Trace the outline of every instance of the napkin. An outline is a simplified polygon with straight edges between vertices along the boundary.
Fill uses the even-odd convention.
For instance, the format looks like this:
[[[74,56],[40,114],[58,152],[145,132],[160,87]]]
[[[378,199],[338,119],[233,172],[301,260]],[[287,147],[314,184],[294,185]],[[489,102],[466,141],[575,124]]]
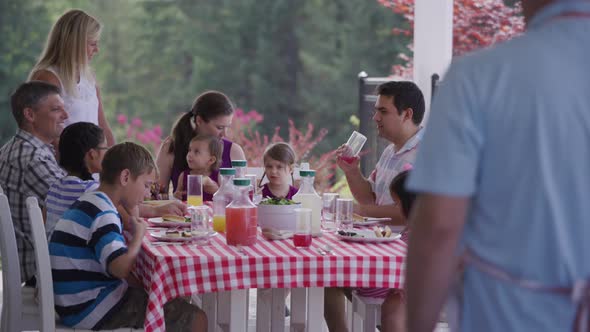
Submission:
[[[292,231],[284,230],[280,230],[272,228],[268,228],[264,227],[266,228],[262,228],[262,234],[266,239],[271,240],[281,240],[290,238],[294,235]]]

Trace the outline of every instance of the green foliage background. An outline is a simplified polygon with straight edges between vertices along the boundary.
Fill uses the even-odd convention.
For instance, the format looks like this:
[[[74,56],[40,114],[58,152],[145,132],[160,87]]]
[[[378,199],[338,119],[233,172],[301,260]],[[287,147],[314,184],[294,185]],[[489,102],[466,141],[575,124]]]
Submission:
[[[118,113],[139,117],[147,124],[160,124],[166,134],[180,113],[189,109],[194,98],[205,89],[216,89],[227,93],[237,106],[247,111],[255,109],[266,117],[257,130],[269,134],[279,125],[286,135],[288,117],[292,118],[299,127],[308,121],[329,130],[328,137],[318,146],[321,153],[344,142],[353,128],[348,118],[357,112],[357,75],[362,69],[372,76],[387,76],[399,53],[405,50],[409,40],[391,34],[391,27],[403,25],[401,18],[374,0],[95,0],[2,0],[0,6],[0,145],[14,133],[15,124],[10,113],[9,95],[18,84],[24,81],[40,53],[52,23],[68,8],[80,8],[99,18],[105,24],[99,54],[92,62],[101,87],[105,113],[113,126]]]

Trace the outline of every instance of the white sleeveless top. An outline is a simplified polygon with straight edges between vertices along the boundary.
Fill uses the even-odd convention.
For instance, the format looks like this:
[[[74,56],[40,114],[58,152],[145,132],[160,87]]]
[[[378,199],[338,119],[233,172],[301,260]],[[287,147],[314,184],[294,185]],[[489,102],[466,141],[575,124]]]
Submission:
[[[78,122],[89,122],[98,125],[98,108],[99,104],[96,89],[95,82],[82,75],[80,77],[80,81],[76,86],[77,92],[77,96],[68,95],[63,86],[64,86],[56,70],[50,67],[46,69],[53,73],[58,79],[62,88],[61,95],[64,101],[65,109],[68,115],[68,119],[64,122],[66,126]]]

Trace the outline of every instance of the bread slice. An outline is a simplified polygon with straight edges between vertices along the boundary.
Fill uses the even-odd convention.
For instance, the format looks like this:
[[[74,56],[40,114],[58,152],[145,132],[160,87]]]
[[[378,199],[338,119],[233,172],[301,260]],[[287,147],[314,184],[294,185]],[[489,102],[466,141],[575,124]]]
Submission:
[[[375,227],[374,225],[373,230],[375,233],[376,237],[380,238],[384,236],[383,235],[380,228],[376,226]]]
[[[392,231],[390,227],[389,226],[385,226],[384,231],[385,232],[384,237],[391,237],[392,233]]]
[[[185,222],[185,217],[181,216],[173,215],[163,215],[162,218],[164,222],[178,222],[180,223]]]
[[[166,231],[166,237],[173,238],[180,238],[181,235],[179,231]]]

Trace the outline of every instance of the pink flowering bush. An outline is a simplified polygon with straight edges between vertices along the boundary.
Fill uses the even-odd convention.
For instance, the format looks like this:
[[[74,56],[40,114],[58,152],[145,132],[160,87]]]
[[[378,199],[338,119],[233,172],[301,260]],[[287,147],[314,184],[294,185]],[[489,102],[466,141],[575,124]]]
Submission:
[[[321,192],[329,190],[334,182],[334,177],[336,172],[335,151],[323,154],[319,156],[314,155],[312,151],[324,138],[328,133],[327,129],[323,128],[316,132],[313,124],[308,123],[305,132],[296,128],[293,121],[289,119],[288,138],[287,140],[280,136],[280,127],[276,127],[271,136],[263,134],[256,130],[256,125],[263,121],[263,116],[255,111],[245,112],[238,108],[235,113],[229,137],[232,141],[240,145],[243,149],[248,160],[248,165],[252,167],[263,167],[263,161],[262,157],[266,147],[272,143],[279,142],[287,142],[292,146],[297,156],[296,163],[307,162],[310,164],[310,168],[316,170],[316,189]]]
[[[127,116],[123,114],[119,114],[117,117],[117,124],[121,127],[114,127],[116,133],[124,133],[117,135],[119,140],[128,140],[140,144],[145,147],[155,156],[162,142],[162,129],[160,125],[146,126],[144,122],[138,117],[134,117],[130,122]]]
[[[458,56],[511,39],[524,31],[524,20],[521,14],[522,9],[519,1],[513,6],[506,6],[502,0],[455,0],[453,4],[453,55]],[[404,17],[405,21],[401,26],[392,28],[392,34],[399,36],[409,37],[413,36],[414,16],[414,6],[415,0],[376,0],[379,4]],[[403,61],[403,65],[393,65],[392,74],[411,79],[413,70],[413,59],[405,53],[397,55]],[[413,52],[412,45],[408,45],[409,52]]]
[[[324,139],[328,132],[324,127],[317,132],[313,124],[309,123],[304,131],[297,129],[293,121],[289,120],[288,136],[286,140],[279,135],[280,127],[276,127],[271,136],[259,132],[257,127],[264,120],[264,116],[254,110],[247,112],[237,107],[234,114],[234,119],[228,138],[242,147],[248,160],[248,165],[252,167],[263,167],[262,155],[269,144],[277,142],[287,142],[292,146],[298,157],[295,163],[308,162],[311,168],[316,170],[316,189],[320,192],[333,190],[332,186],[335,182],[336,167],[334,151],[317,156],[313,154],[313,149]],[[130,119],[125,114],[119,114],[116,118],[117,125],[113,129],[119,141],[126,140],[135,142],[145,147],[155,156],[163,140],[162,136],[163,132],[160,125],[148,125],[137,117]]]
[[[264,116],[259,113],[255,110],[251,110],[248,112],[244,112],[244,110],[240,108],[236,108],[234,112],[234,119],[238,121],[242,126],[253,126],[260,123],[264,120]]]

